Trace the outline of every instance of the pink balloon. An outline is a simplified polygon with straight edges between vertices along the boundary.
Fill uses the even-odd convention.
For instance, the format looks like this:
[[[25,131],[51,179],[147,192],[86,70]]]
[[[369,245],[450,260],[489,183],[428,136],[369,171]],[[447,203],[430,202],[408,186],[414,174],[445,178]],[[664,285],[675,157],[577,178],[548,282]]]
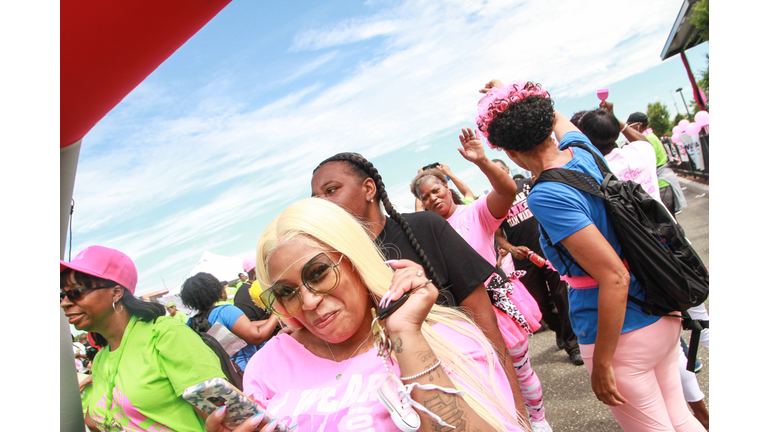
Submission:
[[[681,141],[681,137],[680,134],[673,134],[671,138],[670,138],[673,143],[678,143]]]
[[[690,122],[690,121],[686,119],[682,119],[678,124],[683,129],[685,129]]]
[[[708,126],[709,124],[709,113],[706,111],[700,111],[696,113],[695,117],[695,121],[696,123],[701,125],[702,126]]]
[[[698,124],[694,122],[686,126],[685,133],[690,136],[698,136],[699,132],[701,129],[701,125]]]
[[[677,125],[672,128],[672,130],[673,134],[677,134],[679,135],[682,131],[680,126],[678,125]]]

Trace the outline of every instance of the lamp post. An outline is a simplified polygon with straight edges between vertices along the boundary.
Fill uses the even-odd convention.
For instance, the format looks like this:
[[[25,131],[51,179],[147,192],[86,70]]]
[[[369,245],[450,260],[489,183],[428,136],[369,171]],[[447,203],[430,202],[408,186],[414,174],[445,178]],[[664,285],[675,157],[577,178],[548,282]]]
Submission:
[[[686,109],[687,115],[689,121],[693,121],[693,119],[691,117],[688,107],[682,94],[682,88],[679,88],[675,91],[681,94],[680,95],[683,101],[683,103]]]
[[[680,114],[679,111],[678,106],[677,108],[676,101],[674,99],[674,95],[671,90],[670,93],[673,98],[673,103],[675,107],[676,111],[678,115]]]

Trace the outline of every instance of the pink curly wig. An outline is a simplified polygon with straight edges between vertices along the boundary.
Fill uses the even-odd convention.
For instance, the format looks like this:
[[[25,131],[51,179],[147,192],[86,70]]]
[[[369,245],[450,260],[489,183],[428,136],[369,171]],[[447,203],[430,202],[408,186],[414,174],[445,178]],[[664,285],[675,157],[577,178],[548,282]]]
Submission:
[[[531,96],[541,96],[550,99],[550,95],[541,85],[521,80],[515,80],[505,87],[501,88],[494,87],[489,91],[479,101],[475,121],[478,127],[479,134],[484,137],[490,148],[495,149],[499,148],[492,144],[487,140],[488,136],[488,127],[499,114],[505,111],[510,107]]]

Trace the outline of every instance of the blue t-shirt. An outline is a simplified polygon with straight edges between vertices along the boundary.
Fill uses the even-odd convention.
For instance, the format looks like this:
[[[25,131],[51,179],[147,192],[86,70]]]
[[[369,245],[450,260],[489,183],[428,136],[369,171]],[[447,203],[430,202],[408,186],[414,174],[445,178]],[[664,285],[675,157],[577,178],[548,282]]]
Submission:
[[[603,235],[619,256],[623,258],[622,252],[602,199],[557,182],[543,182],[534,188],[528,197],[529,208],[555,244],[593,223]],[[597,324],[598,286],[593,288],[579,289],[569,288],[569,316],[571,324],[580,344],[594,344],[596,339]],[[585,150],[573,147],[573,159],[561,167],[591,175],[600,183],[603,177],[591,153]],[[540,243],[547,258],[563,276],[567,274],[566,267],[572,276],[587,275],[571,261],[572,257],[561,244],[561,249],[567,257],[563,263],[554,247],[550,247],[542,233]],[[626,313],[621,334],[655,323],[660,317],[646,314],[634,303],[628,300]],[[565,134],[560,143],[560,149],[564,149],[570,142],[581,142],[592,146],[587,137],[580,132],[572,131]],[[640,284],[630,272],[629,294],[641,300],[645,298]],[[593,147],[594,151],[599,155],[599,151]]]
[[[214,308],[210,313],[208,317],[209,322],[212,326],[216,323],[219,322],[231,331],[232,327],[239,317],[245,315],[238,307],[231,305],[222,305]],[[247,363],[257,350],[257,346],[247,345],[231,357],[232,361],[240,367],[244,371]]]

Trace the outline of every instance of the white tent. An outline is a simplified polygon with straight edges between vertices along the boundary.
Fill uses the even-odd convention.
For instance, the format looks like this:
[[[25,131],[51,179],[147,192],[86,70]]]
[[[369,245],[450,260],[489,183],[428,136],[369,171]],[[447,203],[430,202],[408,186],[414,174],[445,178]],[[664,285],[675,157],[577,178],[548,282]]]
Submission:
[[[200,272],[210,273],[220,281],[231,281],[237,278],[239,273],[243,272],[241,258],[233,258],[215,254],[205,251],[197,263],[184,278],[184,280]],[[177,304],[177,309],[190,316],[198,313],[187,308],[183,305],[179,294],[183,284],[183,280],[179,285],[169,291],[169,293],[159,299],[158,302],[164,305],[171,301]]]
[[[205,251],[199,260],[185,277],[184,280],[200,272],[210,273],[221,281],[231,281],[237,278],[239,273],[243,273],[242,262],[242,258],[233,258],[215,254]],[[183,280],[179,285],[169,291],[169,295],[179,294]]]

